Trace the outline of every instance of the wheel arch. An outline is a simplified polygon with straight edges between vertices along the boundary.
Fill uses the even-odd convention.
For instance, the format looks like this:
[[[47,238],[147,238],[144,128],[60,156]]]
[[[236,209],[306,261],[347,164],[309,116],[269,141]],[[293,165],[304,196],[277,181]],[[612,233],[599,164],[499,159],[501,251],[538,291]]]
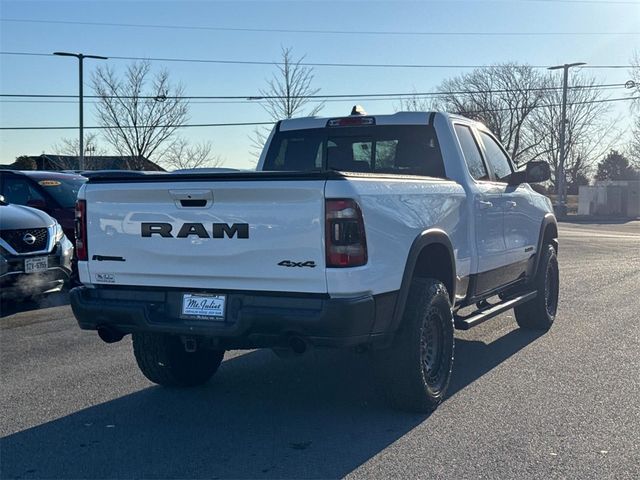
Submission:
[[[548,212],[544,217],[542,221],[539,234],[538,245],[533,272],[534,276],[538,269],[542,248],[546,244],[551,244],[557,253],[559,248],[558,239],[558,228],[557,221],[554,214]]]
[[[452,243],[445,231],[434,228],[423,231],[413,242],[408,255],[403,275],[402,282],[394,312],[391,331],[397,330],[403,317],[407,299],[412,280],[415,276],[435,278],[443,282],[447,289],[452,306],[455,300],[456,276],[455,258]]]

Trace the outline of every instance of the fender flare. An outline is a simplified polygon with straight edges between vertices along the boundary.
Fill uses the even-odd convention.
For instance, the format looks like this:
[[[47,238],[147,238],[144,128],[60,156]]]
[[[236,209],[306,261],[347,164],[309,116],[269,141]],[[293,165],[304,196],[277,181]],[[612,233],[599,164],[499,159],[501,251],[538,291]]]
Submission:
[[[541,255],[540,255],[544,240],[545,233],[549,227],[554,228],[556,233],[558,232],[558,227],[556,218],[553,213],[546,213],[542,221],[539,233],[538,246],[536,253],[536,257],[534,263],[533,275],[535,276],[537,273],[540,259]],[[557,238],[557,234],[553,239],[552,244],[557,252],[559,247]]]
[[[439,245],[443,246],[448,250],[451,263],[452,285],[450,289],[449,294],[452,304],[455,300],[456,276],[455,256],[451,240],[445,231],[437,228],[432,228],[424,231],[417,237],[414,240],[410,248],[403,275],[401,286],[396,303],[390,328],[390,332],[395,332],[401,323],[411,283],[419,256],[424,249],[432,245]]]

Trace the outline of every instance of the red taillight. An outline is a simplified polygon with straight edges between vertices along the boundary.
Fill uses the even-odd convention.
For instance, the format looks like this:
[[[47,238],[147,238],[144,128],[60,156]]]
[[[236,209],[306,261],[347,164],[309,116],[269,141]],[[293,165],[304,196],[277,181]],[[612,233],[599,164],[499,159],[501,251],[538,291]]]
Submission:
[[[86,213],[86,200],[77,200],[75,210],[75,227],[76,247],[75,252],[78,261],[86,261],[88,257],[87,252],[87,236]]]
[[[325,200],[326,263],[326,267],[353,267],[367,264],[367,250],[364,224],[361,211],[357,203],[350,199],[342,199],[338,200]]]

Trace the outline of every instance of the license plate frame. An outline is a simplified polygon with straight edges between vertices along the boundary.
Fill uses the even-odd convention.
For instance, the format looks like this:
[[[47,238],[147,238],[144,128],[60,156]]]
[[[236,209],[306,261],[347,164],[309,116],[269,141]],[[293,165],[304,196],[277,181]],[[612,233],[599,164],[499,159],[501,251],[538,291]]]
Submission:
[[[44,256],[39,257],[35,257],[27,258],[24,261],[24,273],[37,273],[45,271],[48,269],[48,257]]]
[[[180,317],[184,319],[203,320],[217,322],[224,322],[226,313],[226,304],[227,296],[223,294],[210,294],[188,293],[183,293],[180,313]]]

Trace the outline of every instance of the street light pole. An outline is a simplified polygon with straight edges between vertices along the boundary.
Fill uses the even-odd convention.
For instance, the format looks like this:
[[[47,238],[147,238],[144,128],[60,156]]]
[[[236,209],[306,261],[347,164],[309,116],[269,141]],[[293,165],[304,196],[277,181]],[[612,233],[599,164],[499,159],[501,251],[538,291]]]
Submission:
[[[59,56],[69,56],[77,58],[79,63],[79,169],[84,171],[84,156],[83,113],[83,60],[87,58],[104,60],[108,60],[108,57],[92,55],[85,55],[81,53],[59,52],[55,52],[52,54]]]
[[[572,67],[585,65],[587,63],[581,62],[574,62],[576,63],[566,64],[550,67],[547,69],[552,70],[563,69],[563,95],[561,116],[560,143],[560,150],[559,167],[556,180],[556,190],[560,210],[562,215],[566,214],[566,181],[564,168],[566,151],[565,140],[565,132],[567,120],[566,115],[568,83],[568,70]]]

